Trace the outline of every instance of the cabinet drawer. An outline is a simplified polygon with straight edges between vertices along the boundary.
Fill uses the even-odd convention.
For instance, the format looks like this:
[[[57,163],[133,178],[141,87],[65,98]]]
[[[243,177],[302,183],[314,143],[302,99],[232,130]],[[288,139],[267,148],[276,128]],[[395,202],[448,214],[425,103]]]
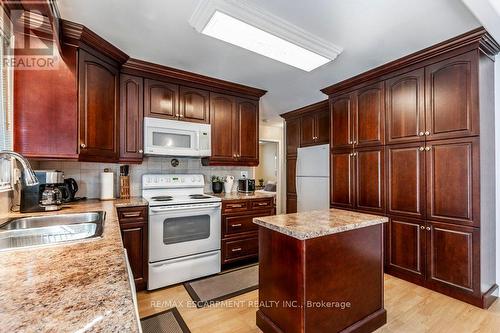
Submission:
[[[257,235],[254,237],[237,240],[233,240],[223,241],[223,263],[228,262],[237,259],[241,259],[251,257],[258,256],[258,237]]]
[[[147,207],[124,207],[122,208],[118,208],[117,211],[120,224],[127,223],[147,222],[148,218],[147,213]]]
[[[223,203],[222,213],[238,212],[245,211],[248,209],[248,206],[246,201],[240,201],[238,202],[229,202]]]
[[[258,226],[252,222],[254,215],[239,215],[235,216],[229,216],[223,217],[223,230],[224,236],[227,236],[245,232],[254,231],[258,231]]]
[[[266,200],[259,200],[251,201],[251,208],[254,209],[264,208],[271,207],[272,205],[272,200],[268,199],[264,199]]]

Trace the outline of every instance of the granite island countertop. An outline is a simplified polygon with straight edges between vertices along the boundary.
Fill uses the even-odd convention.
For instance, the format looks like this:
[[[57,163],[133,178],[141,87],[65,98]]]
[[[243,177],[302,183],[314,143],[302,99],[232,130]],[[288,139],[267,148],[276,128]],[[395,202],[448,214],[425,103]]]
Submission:
[[[304,240],[328,235],[356,229],[388,222],[388,218],[386,217],[355,212],[351,211],[336,209],[329,209],[325,210],[318,210],[306,212],[270,216],[254,218],[253,222],[258,225],[290,236],[300,240]]]
[[[224,201],[237,200],[252,200],[266,198],[271,198],[275,197],[275,193],[268,193],[270,194],[260,192],[246,193],[234,192],[230,192],[232,193],[211,193],[209,194],[220,198]]]
[[[88,200],[67,205],[62,210],[55,212],[31,213],[15,213],[1,214],[0,219],[31,216],[96,211],[106,211],[103,237],[40,247],[14,249],[0,252],[0,300],[1,308],[0,313],[1,331],[10,332],[74,332],[78,331],[121,332],[139,332],[138,320],[133,302],[133,297],[128,278],[125,258],[115,206],[144,206],[148,204],[142,197],[133,199],[108,201]]]

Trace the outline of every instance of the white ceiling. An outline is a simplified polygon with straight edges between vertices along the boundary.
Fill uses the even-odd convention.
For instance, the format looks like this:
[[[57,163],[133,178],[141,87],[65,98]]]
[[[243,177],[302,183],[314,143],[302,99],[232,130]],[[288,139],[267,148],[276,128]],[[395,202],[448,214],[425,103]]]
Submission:
[[[63,18],[83,24],[121,49],[132,57],[264,89],[269,92],[261,99],[261,119],[268,119],[270,124],[280,121],[278,114],[327,98],[318,90],[367,70],[475,28],[481,25],[460,0],[316,0],[302,1],[278,0],[247,0],[266,10],[308,31],[343,47],[344,51],[336,60],[308,73],[292,67],[198,33],[189,25],[188,21],[199,0],[57,0]]]

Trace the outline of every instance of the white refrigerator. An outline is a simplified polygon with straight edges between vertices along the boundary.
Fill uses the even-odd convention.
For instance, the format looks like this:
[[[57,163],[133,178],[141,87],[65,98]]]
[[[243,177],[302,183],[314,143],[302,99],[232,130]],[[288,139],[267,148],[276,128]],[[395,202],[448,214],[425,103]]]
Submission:
[[[322,145],[308,147],[298,148],[296,166],[296,180],[297,202],[297,211],[300,212],[323,209],[329,209],[329,163],[330,149],[328,144]]]

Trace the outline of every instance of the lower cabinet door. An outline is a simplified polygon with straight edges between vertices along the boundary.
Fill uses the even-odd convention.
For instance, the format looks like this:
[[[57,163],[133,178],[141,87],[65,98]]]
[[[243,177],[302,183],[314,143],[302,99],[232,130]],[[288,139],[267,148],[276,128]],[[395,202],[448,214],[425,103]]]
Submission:
[[[417,279],[423,282],[425,274],[425,257],[426,235],[426,228],[424,220],[411,219],[391,216],[388,225],[386,235],[386,272],[415,281]]]
[[[330,158],[331,169],[330,174],[330,205],[339,208],[352,208],[354,204],[353,165],[353,153],[352,149],[345,150],[333,151]]]
[[[128,257],[134,278],[137,290],[143,290],[146,288],[148,271],[147,262],[147,224],[141,223],[128,226],[121,226],[121,231],[124,247],[126,248]]]
[[[384,147],[381,146],[377,147],[359,148],[354,150],[355,190],[355,208],[359,210],[381,213],[385,213],[385,190]]]
[[[445,287],[449,291],[454,291],[465,292],[474,294],[479,292],[479,244],[480,231],[476,228],[456,225],[445,223],[427,222],[428,229],[427,259],[427,282],[437,289]]]

